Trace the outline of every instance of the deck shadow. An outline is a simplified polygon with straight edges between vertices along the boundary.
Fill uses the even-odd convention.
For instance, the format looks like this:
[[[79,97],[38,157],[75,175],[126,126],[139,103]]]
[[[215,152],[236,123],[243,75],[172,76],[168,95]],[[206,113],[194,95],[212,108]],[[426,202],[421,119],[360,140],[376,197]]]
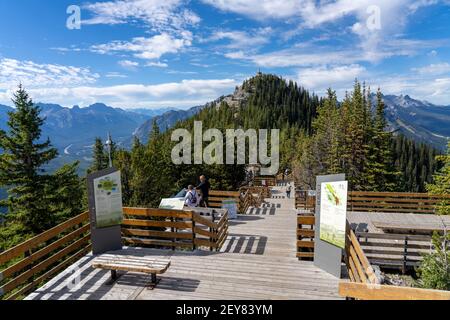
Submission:
[[[220,252],[230,253],[251,254],[260,255],[264,254],[268,239],[266,236],[251,235],[237,234],[230,234],[224,247]]]

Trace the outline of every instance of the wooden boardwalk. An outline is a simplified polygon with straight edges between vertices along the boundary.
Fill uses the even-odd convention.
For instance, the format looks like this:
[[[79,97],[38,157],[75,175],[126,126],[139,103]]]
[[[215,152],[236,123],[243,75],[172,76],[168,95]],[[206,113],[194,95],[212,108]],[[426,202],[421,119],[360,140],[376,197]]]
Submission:
[[[294,209],[294,200],[285,198],[285,185],[273,188],[273,196],[263,208],[250,208],[248,214],[230,222],[229,236],[220,252],[197,251],[195,252],[132,248],[123,249],[130,255],[170,258],[172,262],[168,272],[161,276],[162,280],[154,291],[146,287],[150,280],[149,276],[136,273],[124,273],[113,286],[107,284],[110,274],[106,271],[94,269],[90,266],[94,257],[89,254],[73,266],[27,297],[27,299],[94,299],[136,300],[183,299],[213,299],[217,300],[240,299],[302,299],[340,299],[338,292],[338,284],[339,280],[315,267],[312,262],[300,261],[296,258],[296,213]]]

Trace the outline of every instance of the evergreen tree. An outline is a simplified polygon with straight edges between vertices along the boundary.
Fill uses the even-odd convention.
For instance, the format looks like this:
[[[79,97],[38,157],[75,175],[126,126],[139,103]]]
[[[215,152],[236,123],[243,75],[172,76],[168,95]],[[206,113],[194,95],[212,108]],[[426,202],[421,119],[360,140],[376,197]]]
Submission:
[[[387,131],[387,123],[385,115],[385,106],[380,88],[377,93],[377,101],[373,123],[373,127],[370,133],[369,156],[367,166],[367,190],[374,191],[393,191],[396,186],[395,177],[396,177],[391,150],[392,138],[391,133]]]
[[[39,115],[41,109],[35,105],[21,85],[14,95],[13,101],[16,108],[14,112],[9,112],[9,118],[8,122],[9,132],[0,131],[0,148],[4,151],[0,156],[0,185],[8,189],[8,199],[1,203],[9,208],[8,218],[22,225],[25,231],[38,232],[45,230],[53,225],[55,218],[49,208],[50,204],[46,192],[47,186],[51,181],[51,175],[45,173],[45,166],[57,156],[57,150],[51,147],[49,139],[41,143],[41,127],[44,121]]]
[[[447,155],[442,155],[437,157],[437,160],[443,163],[443,167],[434,175],[434,184],[428,184],[427,187],[428,191],[432,194],[441,195],[450,195],[450,141],[448,145]],[[438,213],[442,215],[450,215],[450,197],[442,200],[438,207]]]
[[[89,172],[94,172],[103,170],[107,168],[108,167],[108,163],[109,161],[107,153],[105,152],[104,145],[101,138],[97,137],[95,140],[93,151],[93,163],[91,167],[89,168]]]

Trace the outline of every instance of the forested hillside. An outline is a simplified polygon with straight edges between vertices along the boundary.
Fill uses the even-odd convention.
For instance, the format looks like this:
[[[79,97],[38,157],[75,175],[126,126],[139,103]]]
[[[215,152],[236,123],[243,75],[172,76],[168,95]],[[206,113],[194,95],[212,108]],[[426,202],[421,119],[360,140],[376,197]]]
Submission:
[[[194,121],[201,121],[204,129],[215,128],[224,133],[226,129],[280,129],[280,171],[291,168],[300,187],[313,189],[315,175],[346,172],[352,190],[426,192],[426,183],[431,183],[438,164],[434,158],[439,152],[424,144],[417,144],[402,136],[394,136],[388,129],[382,93],[378,90],[376,102],[372,103],[370,90],[356,81],[353,89],[342,102],[338,101],[335,92],[330,89],[326,97],[320,98],[294,83],[286,81],[274,75],[259,74],[237,87],[233,95],[223,97],[212,103],[190,118],[179,122],[168,131],[161,132],[156,121],[148,135],[148,142],[143,143],[135,136],[131,150],[125,149],[113,143],[112,156],[114,165],[122,171],[124,205],[154,207],[159,205],[161,198],[169,197],[191,184],[197,184],[200,174],[208,175],[213,189],[236,190],[246,178],[245,165],[187,164],[175,165],[171,158],[173,147],[179,143],[171,141],[172,131],[183,128],[193,133]],[[41,140],[41,129],[45,121],[40,115],[40,108],[34,105],[22,88],[15,96],[16,110],[9,114],[8,131],[1,131],[0,146],[5,151],[0,157],[0,187],[8,190],[9,198],[0,204],[8,209],[7,217],[0,229],[0,250],[9,247],[78,213],[86,207],[85,186],[76,175],[77,163],[64,166],[52,173],[45,171],[46,164],[57,156],[57,150],[52,147],[51,142]],[[108,167],[108,157],[101,138],[94,142],[94,161],[89,171],[96,171]]]

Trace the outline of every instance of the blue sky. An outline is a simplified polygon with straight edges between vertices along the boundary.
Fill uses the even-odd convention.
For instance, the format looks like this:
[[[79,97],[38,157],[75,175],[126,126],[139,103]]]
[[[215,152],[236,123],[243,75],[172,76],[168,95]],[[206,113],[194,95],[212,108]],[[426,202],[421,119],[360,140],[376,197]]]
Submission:
[[[131,108],[188,107],[205,103],[232,92],[235,86],[258,71],[273,73],[295,81],[320,95],[330,86],[341,96],[350,89],[355,78],[366,82],[375,90],[379,85],[386,94],[408,94],[416,98],[450,106],[450,0],[383,0],[379,1],[353,0],[322,1],[308,0],[112,0],[106,1],[0,0],[0,103],[9,105],[11,96],[18,83],[22,82],[35,101],[61,104],[69,107],[75,105],[86,106],[95,102],[103,102],[116,107]],[[81,17],[80,29],[67,28],[67,20],[72,16],[66,12],[70,5],[79,6]]]

